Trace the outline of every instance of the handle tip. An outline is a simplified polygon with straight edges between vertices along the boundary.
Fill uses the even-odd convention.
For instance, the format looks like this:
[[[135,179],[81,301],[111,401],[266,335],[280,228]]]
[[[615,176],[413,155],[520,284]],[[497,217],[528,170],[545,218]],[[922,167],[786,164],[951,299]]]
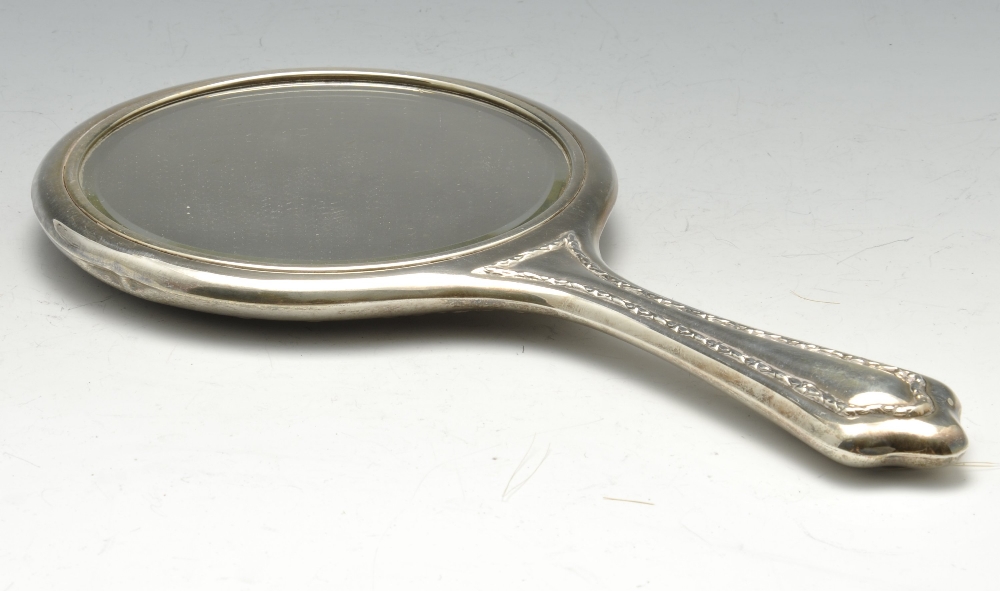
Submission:
[[[968,438],[959,423],[961,410],[957,397],[946,385],[926,377],[929,393],[934,403],[934,411],[921,416],[840,425],[840,440],[833,458],[848,465],[863,467],[897,466],[916,468],[928,468],[942,466],[952,463],[964,453],[968,446]]]

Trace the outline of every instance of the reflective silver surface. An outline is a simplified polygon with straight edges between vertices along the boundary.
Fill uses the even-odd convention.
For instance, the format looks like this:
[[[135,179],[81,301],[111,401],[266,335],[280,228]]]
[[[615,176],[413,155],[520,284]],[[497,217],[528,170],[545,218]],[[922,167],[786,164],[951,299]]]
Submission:
[[[848,465],[932,467],[953,462],[967,447],[958,398],[942,383],[919,373],[747,326],[645,290],[611,272],[599,257],[599,236],[615,199],[616,181],[610,160],[593,137],[568,119],[526,100],[483,85],[416,74],[342,70],[316,70],[266,73],[206,81],[159,92],[115,107],[82,124],[57,144],[41,164],[33,191],[35,210],[52,242],[84,269],[113,286],[153,301],[221,314],[278,319],[321,320],[410,314],[461,309],[507,309],[551,314],[580,322],[621,338],[695,373],[759,412],[826,456]],[[450,93],[440,105],[442,119],[471,107],[471,121],[498,129],[498,144],[482,148],[499,168],[483,174],[489,181],[473,191],[428,181],[434,190],[408,194],[405,181],[374,210],[362,199],[345,219],[317,220],[287,214],[289,199],[308,203],[314,218],[372,189],[360,176],[354,189],[339,192],[316,183],[316,190],[282,192],[299,155],[320,170],[313,143],[291,144],[288,160],[265,161],[286,174],[258,177],[274,186],[246,201],[240,192],[200,191],[200,202],[216,206],[198,232],[184,233],[191,188],[179,179],[205,178],[251,190],[252,184],[218,168],[225,158],[235,158],[203,131],[216,123],[186,121],[183,109],[168,107],[159,112],[182,119],[164,130],[188,129],[202,145],[217,146],[185,161],[184,132],[173,138],[162,183],[149,180],[161,161],[155,149],[157,133],[145,138],[146,151],[122,148],[102,138],[115,138],[117,128],[142,130],[143,118],[169,104],[214,104],[229,96],[267,96],[276,85],[341,85],[352,90],[324,95],[319,110],[334,113],[358,83],[397,86],[421,100],[436,93]],[[405,179],[414,173],[412,157],[392,158],[396,144],[362,137],[367,126],[358,126],[359,143],[372,146],[371,161],[360,166],[377,178]],[[419,153],[414,159],[439,163],[446,179],[467,178],[466,171],[450,169],[468,155],[468,125],[435,127],[452,146],[435,145],[432,150],[456,155],[446,163]],[[306,223],[321,231],[327,222],[358,239],[336,243],[293,234]],[[279,240],[257,237],[274,223],[290,235]],[[251,142],[273,147],[281,126]],[[358,155],[357,149],[329,143],[332,152]],[[141,154],[147,168],[128,168],[133,154]],[[413,121],[418,137],[426,137],[427,120]],[[100,153],[102,172],[88,178],[87,167],[95,166]],[[229,126],[237,130],[244,118],[234,116]],[[325,180],[352,173],[348,166]],[[536,147],[541,157],[521,158]],[[395,126],[410,126],[405,115]],[[196,169],[180,171],[179,161]],[[559,145],[563,160],[550,148]]]
[[[477,100],[443,92],[380,84],[308,84],[253,87],[199,97],[168,105],[129,122],[101,140],[85,159],[80,181],[91,202],[132,233],[155,245],[235,261],[318,266],[406,259],[480,241],[516,227],[552,204],[566,183],[570,171],[563,150],[549,135],[513,114]]]

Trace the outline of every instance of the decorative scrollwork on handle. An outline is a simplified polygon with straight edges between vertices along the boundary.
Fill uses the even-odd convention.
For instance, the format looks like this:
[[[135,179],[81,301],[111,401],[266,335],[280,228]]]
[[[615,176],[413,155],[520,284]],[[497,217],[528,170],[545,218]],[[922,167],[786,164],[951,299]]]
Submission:
[[[757,329],[701,311],[640,288],[609,272],[594,262],[583,249],[575,233],[569,231],[553,242],[475,270],[479,273],[552,285],[578,291],[623,309],[635,316],[666,328],[674,333],[746,367],[757,374],[782,383],[803,397],[839,415],[850,418],[875,414],[905,418],[921,416],[934,410],[924,377],[911,371]],[[808,379],[796,376],[746,353],[735,346],[703,334],[664,314],[653,311],[638,303],[594,285],[515,268],[523,261],[564,248],[595,278],[624,292],[633,294],[668,309],[678,310],[714,324],[720,325],[756,337],[857,364],[889,374],[903,382],[913,397],[913,403],[856,405],[830,394]]]

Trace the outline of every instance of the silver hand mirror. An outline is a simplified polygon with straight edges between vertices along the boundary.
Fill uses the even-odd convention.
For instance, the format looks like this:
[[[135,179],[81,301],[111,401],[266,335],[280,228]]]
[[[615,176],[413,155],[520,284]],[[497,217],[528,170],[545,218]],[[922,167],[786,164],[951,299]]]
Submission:
[[[728,392],[830,458],[851,466],[935,466],[949,463],[966,449],[958,400],[944,384],[911,371],[748,327],[647,291],[606,269],[597,242],[616,195],[616,179],[609,157],[586,131],[549,108],[481,84],[415,74],[348,70],[311,70],[262,73],[195,83],[144,96],[96,115],[61,140],[41,163],[33,189],[34,207],[47,235],[71,259],[94,276],[126,292],[158,302],[220,314],[271,319],[321,320],[413,314],[464,309],[502,309],[553,314],[608,332],[687,369]]]

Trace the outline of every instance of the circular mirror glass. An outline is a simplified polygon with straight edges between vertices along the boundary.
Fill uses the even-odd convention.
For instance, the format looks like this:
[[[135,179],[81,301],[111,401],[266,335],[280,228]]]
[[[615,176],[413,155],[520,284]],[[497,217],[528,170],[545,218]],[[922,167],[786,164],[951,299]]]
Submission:
[[[571,170],[563,148],[546,131],[517,114],[480,100],[443,91],[373,83],[328,82],[251,87],[190,98],[155,109],[116,128],[88,151],[79,178],[90,203],[123,232],[154,247],[189,255],[252,265],[325,266],[383,263],[428,257],[489,240],[523,225],[548,210],[564,189]]]

